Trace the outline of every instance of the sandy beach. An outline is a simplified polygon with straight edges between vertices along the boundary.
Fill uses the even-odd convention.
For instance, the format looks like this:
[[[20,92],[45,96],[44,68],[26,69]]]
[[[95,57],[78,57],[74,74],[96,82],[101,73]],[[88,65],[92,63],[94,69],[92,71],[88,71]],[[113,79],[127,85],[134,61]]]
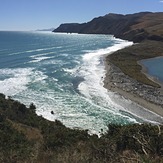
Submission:
[[[137,104],[142,106],[147,109],[163,117],[163,93],[162,88],[163,90],[163,85],[160,83],[159,83],[161,87],[160,89],[153,88],[143,85],[132,79],[126,75],[118,68],[112,64],[112,63],[105,60],[106,75],[105,78],[104,83],[104,87],[110,91],[115,92],[121,95],[125,98],[137,103]],[[157,99],[156,100],[152,101],[150,99],[146,93],[143,93],[145,88],[147,91],[148,87],[150,90],[147,92],[150,92],[153,99]],[[143,67],[142,72],[146,73],[145,67]],[[148,76],[150,80],[151,80],[151,77]],[[140,87],[137,85],[141,85]],[[157,101],[158,96],[159,98]],[[154,89],[154,93],[153,91]]]

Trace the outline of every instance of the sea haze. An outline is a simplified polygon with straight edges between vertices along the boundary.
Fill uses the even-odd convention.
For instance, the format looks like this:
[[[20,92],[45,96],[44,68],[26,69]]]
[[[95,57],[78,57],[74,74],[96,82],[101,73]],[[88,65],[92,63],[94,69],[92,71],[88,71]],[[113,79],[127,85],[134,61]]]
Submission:
[[[77,127],[90,130],[90,132],[96,133],[100,131],[100,129],[107,129],[107,124],[110,123],[122,124],[137,123],[145,121],[157,121],[158,116],[144,109],[132,102],[114,93],[107,91],[103,86],[103,82],[105,75],[105,69],[103,60],[105,55],[127,46],[132,45],[132,42],[124,41],[119,39],[115,39],[113,36],[105,35],[58,34],[50,32],[0,32],[0,92],[28,105],[33,102],[37,107],[36,113],[52,121],[56,119],[61,120],[67,127]],[[55,114],[50,114],[52,110]]]

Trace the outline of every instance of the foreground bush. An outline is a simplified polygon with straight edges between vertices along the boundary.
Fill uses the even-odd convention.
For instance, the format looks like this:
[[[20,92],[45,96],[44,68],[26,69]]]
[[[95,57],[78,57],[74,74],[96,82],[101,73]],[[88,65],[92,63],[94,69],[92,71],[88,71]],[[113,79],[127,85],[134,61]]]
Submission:
[[[144,124],[140,125],[138,124],[122,126],[113,124],[109,125],[107,133],[103,135],[99,138],[95,135],[90,136],[87,131],[72,129],[65,127],[60,121],[50,122],[35,114],[35,107],[32,103],[29,108],[22,104],[11,99],[5,99],[4,95],[0,94],[0,162],[4,163],[17,162],[21,162],[56,163],[60,162],[69,163],[87,163],[87,162],[91,163],[116,162],[116,163],[123,162],[131,163],[132,162],[157,162],[163,162],[163,126],[156,126],[148,124]]]

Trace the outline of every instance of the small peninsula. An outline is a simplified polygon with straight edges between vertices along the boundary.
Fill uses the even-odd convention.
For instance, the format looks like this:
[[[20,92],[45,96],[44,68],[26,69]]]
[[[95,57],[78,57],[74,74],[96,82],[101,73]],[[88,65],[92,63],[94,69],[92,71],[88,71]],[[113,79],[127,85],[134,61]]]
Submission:
[[[108,89],[112,91],[117,92],[125,97],[134,101],[140,105],[162,116],[163,116],[163,84],[148,75],[147,74],[144,67],[140,63],[141,60],[157,57],[163,56],[163,13],[161,12],[156,13],[148,12],[142,12],[138,13],[125,15],[111,13],[94,19],[87,23],[79,24],[76,23],[62,24],[56,29],[52,32],[63,32],[72,33],[72,32],[84,34],[110,34],[122,39],[132,41],[135,43],[134,45],[118,51],[113,54],[107,56],[105,60],[106,70],[106,76],[104,82],[104,86]]]

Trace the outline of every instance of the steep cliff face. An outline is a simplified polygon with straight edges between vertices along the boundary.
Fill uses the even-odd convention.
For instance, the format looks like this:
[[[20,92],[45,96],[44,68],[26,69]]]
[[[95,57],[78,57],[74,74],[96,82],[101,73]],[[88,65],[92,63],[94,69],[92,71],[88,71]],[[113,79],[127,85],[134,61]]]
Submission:
[[[163,13],[162,13],[140,12],[142,13],[130,14],[126,15],[116,14],[107,14],[107,15],[96,18],[87,23],[79,24],[74,23],[68,24],[63,24],[53,31],[54,32],[66,32],[70,33],[72,32],[86,34],[112,34],[116,37],[118,37],[124,39],[131,40],[135,42],[140,42],[143,40],[148,39],[152,40],[163,41]]]

